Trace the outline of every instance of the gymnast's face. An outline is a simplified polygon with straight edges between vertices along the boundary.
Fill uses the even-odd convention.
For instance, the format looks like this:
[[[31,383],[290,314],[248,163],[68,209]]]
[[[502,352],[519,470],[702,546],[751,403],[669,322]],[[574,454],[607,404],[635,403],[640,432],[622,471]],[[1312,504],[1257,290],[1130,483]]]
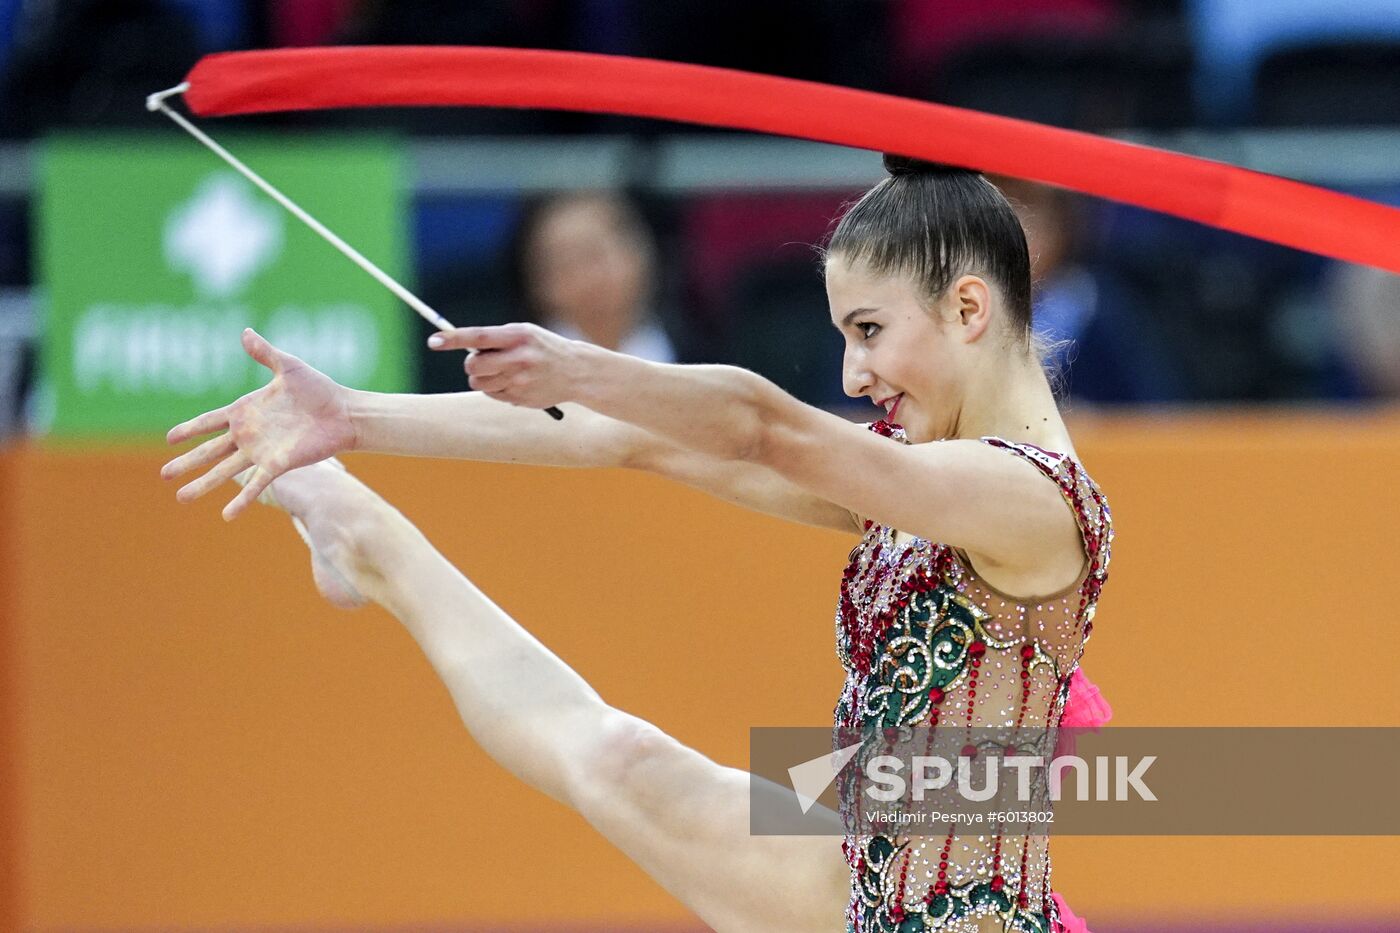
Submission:
[[[867,397],[893,416],[889,419],[905,428],[908,439],[914,443],[953,436],[971,370],[989,342],[980,340],[989,322],[990,291],[982,278],[966,274],[953,282],[942,297],[929,301],[911,276],[875,273],[862,263],[852,264],[836,253],[827,260],[826,283],[832,321],[844,337],[843,388],[853,398]]]

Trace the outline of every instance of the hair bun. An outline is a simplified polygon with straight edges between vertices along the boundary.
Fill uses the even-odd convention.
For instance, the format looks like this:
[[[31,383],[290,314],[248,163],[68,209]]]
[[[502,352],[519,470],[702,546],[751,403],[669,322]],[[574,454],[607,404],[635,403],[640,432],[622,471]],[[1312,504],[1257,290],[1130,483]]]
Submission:
[[[953,177],[963,175],[976,176],[981,174],[978,170],[920,159],[892,153],[883,153],[883,165],[888,174],[895,177],[909,175],[927,175],[937,177]]]

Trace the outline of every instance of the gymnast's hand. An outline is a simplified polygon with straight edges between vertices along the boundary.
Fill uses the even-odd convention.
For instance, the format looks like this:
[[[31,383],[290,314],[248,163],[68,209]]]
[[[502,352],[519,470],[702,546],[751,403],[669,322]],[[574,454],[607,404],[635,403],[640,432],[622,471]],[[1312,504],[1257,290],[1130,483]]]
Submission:
[[[223,458],[214,468],[177,491],[177,499],[184,503],[198,498],[249,467],[258,467],[238,495],[222,511],[226,521],[237,517],[278,475],[354,448],[355,432],[348,410],[348,390],[297,357],[277,349],[250,328],[242,334],[243,347],[254,360],[271,370],[274,377],[268,384],[224,406],[176,426],[166,436],[171,445],[225,428],[226,432],[163,465],[160,476],[169,480]]]
[[[585,342],[568,339],[537,325],[528,323],[512,323],[498,326],[462,327],[432,335],[427,342],[433,350],[473,349],[463,362],[470,388],[481,391],[492,398],[519,406],[542,409],[573,399],[574,393],[589,369],[589,351],[598,349]]]

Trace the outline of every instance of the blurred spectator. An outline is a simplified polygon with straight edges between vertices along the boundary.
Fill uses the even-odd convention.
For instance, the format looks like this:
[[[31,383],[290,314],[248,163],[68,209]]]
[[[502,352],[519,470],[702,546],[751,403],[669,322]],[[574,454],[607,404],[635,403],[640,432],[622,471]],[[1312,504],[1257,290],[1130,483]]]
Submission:
[[[1164,333],[1126,283],[1106,268],[1094,268],[1078,251],[1082,222],[1067,191],[1001,176],[993,179],[1013,203],[1026,230],[1035,281],[1033,320],[1036,333],[1052,342],[1067,342],[1048,362],[1062,371],[1065,393],[1070,399],[1094,402],[1156,402],[1182,399],[1185,389],[1176,357]]]
[[[654,311],[657,261],[657,246],[637,207],[616,193],[573,193],[544,198],[528,207],[519,226],[512,252],[515,278],[525,318],[569,338],[586,340],[603,347],[658,362],[676,362],[676,349]]]
[[[1339,350],[1354,371],[1363,393],[1380,398],[1400,399],[1400,276],[1366,266],[1339,264],[1328,278],[1326,290]]]

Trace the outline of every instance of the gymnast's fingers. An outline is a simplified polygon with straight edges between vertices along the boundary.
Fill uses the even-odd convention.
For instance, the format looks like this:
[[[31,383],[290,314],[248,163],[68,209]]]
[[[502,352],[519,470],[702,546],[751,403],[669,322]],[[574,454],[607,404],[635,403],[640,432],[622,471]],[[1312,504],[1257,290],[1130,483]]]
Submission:
[[[468,355],[462,363],[467,376],[488,377],[514,371],[521,363],[523,350],[519,349],[509,350],[479,350]]]
[[[196,468],[204,466],[232,452],[237,447],[230,433],[226,433],[209,440],[165,464],[160,471],[161,478],[168,480],[173,479]]]
[[[241,450],[235,452],[206,473],[183,487],[177,492],[176,499],[181,502],[188,502],[198,498],[248,467],[252,461]]]
[[[505,391],[512,387],[513,374],[499,374],[483,375],[471,374],[468,378],[469,389],[489,393]]]
[[[231,406],[226,406],[207,412],[176,426],[169,431],[166,439],[168,444],[176,444],[193,437],[225,429],[228,425],[228,413]]]
[[[225,521],[232,521],[254,502],[261,493],[270,485],[277,475],[273,470],[262,467],[255,467],[248,478],[247,482],[234,499],[227,504],[222,511],[222,516]]]
[[[514,323],[503,325],[464,327],[433,334],[428,341],[429,347],[435,350],[468,349],[484,350],[489,349],[502,349],[515,346],[528,339],[528,330],[520,325]]]

